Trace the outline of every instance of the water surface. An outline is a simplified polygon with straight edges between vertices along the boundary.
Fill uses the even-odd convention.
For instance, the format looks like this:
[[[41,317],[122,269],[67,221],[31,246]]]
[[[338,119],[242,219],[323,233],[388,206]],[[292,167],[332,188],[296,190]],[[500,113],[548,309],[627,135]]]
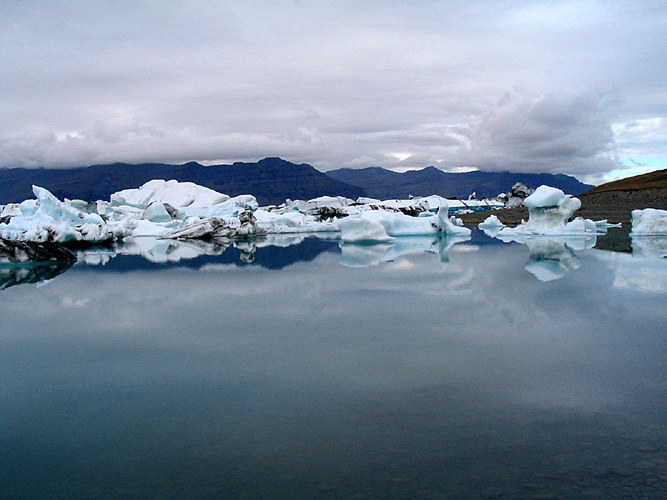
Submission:
[[[77,265],[44,283],[9,286],[0,292],[0,442],[3,452],[0,489],[7,498],[182,497],[275,498],[658,498],[667,496],[665,325],[667,321],[667,262],[638,245],[633,255],[555,241],[555,246],[506,244],[477,233],[468,241],[401,240],[402,247],[339,247],[337,240],[306,239],[300,245],[246,249],[228,248],[154,262],[136,256],[96,253]]]

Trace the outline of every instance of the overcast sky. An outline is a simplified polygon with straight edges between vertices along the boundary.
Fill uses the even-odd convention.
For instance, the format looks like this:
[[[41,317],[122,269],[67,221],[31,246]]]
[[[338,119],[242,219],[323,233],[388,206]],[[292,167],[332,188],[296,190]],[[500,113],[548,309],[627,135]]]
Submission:
[[[145,161],[221,163],[277,156],[296,162],[307,162],[320,169],[378,166],[401,170],[432,165],[450,171],[469,169],[566,173],[594,182],[667,167],[667,5],[664,1],[350,1],[107,1],[4,1],[0,2],[0,167],[66,167],[118,161]]]

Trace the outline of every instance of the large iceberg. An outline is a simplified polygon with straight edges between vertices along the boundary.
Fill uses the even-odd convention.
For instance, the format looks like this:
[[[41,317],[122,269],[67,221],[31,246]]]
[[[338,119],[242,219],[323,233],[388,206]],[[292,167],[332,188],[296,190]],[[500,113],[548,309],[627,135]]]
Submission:
[[[544,185],[541,185],[529,196],[523,202],[529,211],[529,221],[523,221],[514,228],[505,227],[497,228],[496,236],[527,236],[536,235],[559,236],[595,234],[606,230],[606,225],[602,224],[598,225],[594,221],[578,217],[573,220],[569,220],[581,205],[580,200],[569,195],[565,195],[562,190]],[[491,221],[485,221],[484,225],[491,226]]]

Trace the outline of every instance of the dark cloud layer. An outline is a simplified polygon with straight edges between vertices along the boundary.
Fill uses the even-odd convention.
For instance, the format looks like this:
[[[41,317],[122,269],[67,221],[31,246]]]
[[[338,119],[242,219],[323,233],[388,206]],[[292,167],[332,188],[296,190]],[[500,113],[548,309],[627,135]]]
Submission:
[[[595,180],[634,162],[664,162],[667,157],[667,94],[664,89],[667,17],[663,2],[493,2],[295,2],[27,2],[0,3],[0,166],[67,166],[116,161],[214,161],[251,160],[273,155],[311,163],[323,169],[377,165],[400,169],[437,165],[444,169],[470,168],[565,172]]]

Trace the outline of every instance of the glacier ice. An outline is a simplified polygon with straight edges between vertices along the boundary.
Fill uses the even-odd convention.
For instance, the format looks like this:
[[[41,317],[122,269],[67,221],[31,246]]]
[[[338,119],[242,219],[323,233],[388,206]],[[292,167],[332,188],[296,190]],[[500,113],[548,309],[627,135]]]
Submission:
[[[632,211],[632,226],[631,235],[667,235],[667,210],[662,210],[650,208],[648,208],[641,210],[636,210]]]

